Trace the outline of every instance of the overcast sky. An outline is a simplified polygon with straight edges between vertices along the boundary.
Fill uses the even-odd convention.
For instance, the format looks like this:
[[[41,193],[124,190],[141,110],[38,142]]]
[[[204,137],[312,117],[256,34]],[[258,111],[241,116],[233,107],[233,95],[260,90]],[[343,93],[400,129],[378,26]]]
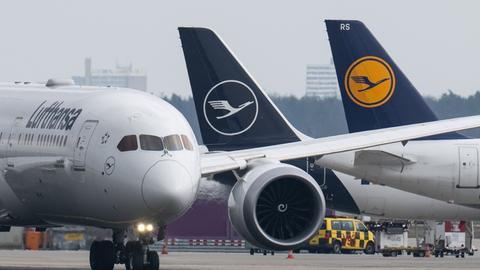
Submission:
[[[177,26],[200,26],[212,28],[219,34],[268,93],[303,95],[305,87],[305,65],[310,64],[322,64],[329,63],[331,56],[323,19],[356,19],[364,21],[370,29],[422,94],[436,96],[450,89],[462,95],[469,95],[480,89],[480,1],[412,1],[408,0],[396,1],[373,0],[353,1],[270,1],[252,0],[230,1],[225,0],[179,1],[60,0],[6,1],[2,0],[0,4],[0,81],[13,81],[17,80],[44,81],[51,77],[66,77],[83,74],[83,61],[86,56],[92,57],[94,68],[111,68],[117,63],[132,63],[148,73],[148,86],[151,91],[166,94],[177,93],[190,96],[190,88],[177,30]]]

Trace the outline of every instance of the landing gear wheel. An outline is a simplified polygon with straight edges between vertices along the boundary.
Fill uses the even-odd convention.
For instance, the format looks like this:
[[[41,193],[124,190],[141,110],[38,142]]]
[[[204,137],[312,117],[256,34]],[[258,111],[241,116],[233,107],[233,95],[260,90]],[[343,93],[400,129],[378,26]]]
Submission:
[[[143,254],[136,252],[131,256],[130,261],[131,270],[143,270],[144,268],[144,261]]]
[[[94,241],[90,248],[90,266],[92,270],[112,270],[114,266],[115,257],[115,253],[113,243],[110,241]]]
[[[157,252],[153,251],[148,251],[147,256],[147,261],[149,265],[148,266],[148,270],[159,270],[159,257]]]
[[[130,241],[126,243],[125,250],[127,258],[125,265],[126,269],[127,270],[142,270],[143,268],[143,255],[141,243],[138,241]]]

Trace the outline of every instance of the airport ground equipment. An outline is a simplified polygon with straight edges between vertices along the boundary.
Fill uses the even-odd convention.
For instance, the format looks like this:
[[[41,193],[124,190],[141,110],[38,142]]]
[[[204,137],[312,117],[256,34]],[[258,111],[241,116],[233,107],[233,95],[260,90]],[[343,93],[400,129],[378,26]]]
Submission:
[[[20,227],[12,227],[11,226],[10,231],[0,233],[0,249],[24,249],[24,228]]]
[[[409,245],[408,238],[409,240],[409,229],[412,227],[410,222],[405,220],[380,220],[378,221],[365,223],[368,228],[375,233],[376,252],[381,254],[386,257],[394,257],[405,254],[414,256],[415,257],[421,257],[430,256],[433,249],[433,245],[429,239],[431,234],[427,223],[421,222],[423,232],[422,236],[417,228],[420,224],[413,223],[414,232],[415,232],[416,245]]]
[[[81,226],[67,226],[63,227],[59,227],[49,228],[46,233],[47,243],[47,248],[57,250],[82,250],[87,248],[86,233],[86,228]]]
[[[275,255],[275,252],[272,250],[268,250],[264,249],[254,246],[247,242],[246,243],[245,247],[249,250],[249,254],[252,255],[254,255],[256,253],[263,254],[265,256],[269,254],[273,255],[271,256]]]
[[[383,222],[371,222],[367,223],[367,227],[374,232],[375,236],[375,248],[377,253],[380,253],[384,256],[388,256],[395,257],[400,254],[400,255],[404,252],[410,252],[414,251],[414,248],[408,245],[408,221],[385,221]]]
[[[470,241],[468,240],[472,235],[472,231],[467,228],[472,224],[471,222],[459,221],[448,221],[444,222],[438,222],[436,227],[435,234],[435,248],[434,253],[435,257],[442,257],[445,255],[453,255],[458,258],[459,257],[464,258],[466,254],[473,255],[474,251]]]
[[[312,253],[320,253],[327,252],[338,253],[356,251],[362,251],[368,254],[375,254],[375,243],[374,234],[359,220],[351,218],[325,218],[321,228],[315,236],[309,240],[307,247],[308,251]]]

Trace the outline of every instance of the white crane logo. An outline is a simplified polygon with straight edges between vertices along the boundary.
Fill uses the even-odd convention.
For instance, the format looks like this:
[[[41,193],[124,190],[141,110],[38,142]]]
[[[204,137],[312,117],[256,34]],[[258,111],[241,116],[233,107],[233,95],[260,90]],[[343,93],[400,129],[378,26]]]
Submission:
[[[214,85],[206,94],[203,104],[203,110],[206,121],[211,128],[218,133],[227,136],[232,136],[241,134],[251,128],[257,119],[258,111],[258,101],[252,89],[246,84],[237,80],[225,80]]]
[[[253,101],[248,101],[240,105],[236,108],[233,107],[228,101],[229,100],[216,100],[212,101],[208,101],[208,102],[212,107],[213,109],[218,110],[224,110],[228,111],[228,113],[224,115],[215,117],[218,119],[222,119],[233,115],[241,111],[241,110],[254,103]]]

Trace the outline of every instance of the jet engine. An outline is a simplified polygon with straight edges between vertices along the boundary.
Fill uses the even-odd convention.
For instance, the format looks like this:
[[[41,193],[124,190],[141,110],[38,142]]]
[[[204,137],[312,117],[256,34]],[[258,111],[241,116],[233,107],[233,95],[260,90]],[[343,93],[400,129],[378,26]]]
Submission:
[[[269,160],[262,160],[249,165],[247,169],[240,175],[230,194],[228,204],[230,220],[237,232],[253,245],[262,248],[276,250],[289,250],[299,247],[311,238],[318,230],[323,221],[326,207],[323,193],[315,180],[306,172],[291,165]]]

